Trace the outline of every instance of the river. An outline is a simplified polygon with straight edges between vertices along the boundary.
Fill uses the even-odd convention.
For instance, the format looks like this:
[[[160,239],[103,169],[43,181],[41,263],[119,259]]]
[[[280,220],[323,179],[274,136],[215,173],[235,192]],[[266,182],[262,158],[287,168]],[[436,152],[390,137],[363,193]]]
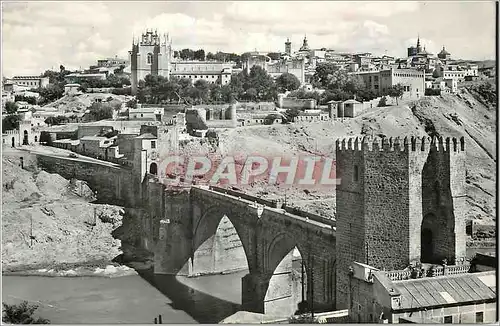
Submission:
[[[241,300],[241,279],[248,271],[243,271],[225,275],[213,275],[194,278],[154,275],[149,271],[137,275],[112,278],[100,277],[51,277],[29,276],[3,276],[2,282],[4,303],[17,303],[24,300],[39,304],[38,314],[56,324],[92,323],[99,324],[127,323],[142,324],[153,323],[154,318],[161,314],[163,323],[216,323],[240,310]],[[496,248],[468,248],[467,252],[470,257],[476,252],[491,253]]]
[[[206,276],[195,278],[164,276],[154,276],[150,273],[112,278],[98,277],[50,277],[28,276],[3,276],[2,282],[4,303],[19,303],[22,299],[39,304],[38,315],[48,319],[54,324],[66,324],[81,323],[90,324],[127,323],[142,324],[153,323],[154,318],[161,314],[163,323],[216,323],[239,310],[241,302],[241,279],[247,272],[243,271],[231,274]]]

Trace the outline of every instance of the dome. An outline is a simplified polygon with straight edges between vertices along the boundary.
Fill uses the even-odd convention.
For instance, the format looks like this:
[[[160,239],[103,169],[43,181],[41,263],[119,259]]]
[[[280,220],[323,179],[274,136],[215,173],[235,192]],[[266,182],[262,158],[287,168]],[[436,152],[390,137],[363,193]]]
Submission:
[[[443,47],[443,49],[438,53],[441,55],[450,55],[450,53],[445,50],[445,47]]]

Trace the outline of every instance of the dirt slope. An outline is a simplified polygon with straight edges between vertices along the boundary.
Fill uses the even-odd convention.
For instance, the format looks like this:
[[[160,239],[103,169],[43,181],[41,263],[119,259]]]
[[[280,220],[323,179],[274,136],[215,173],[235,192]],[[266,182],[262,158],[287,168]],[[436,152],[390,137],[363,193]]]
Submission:
[[[21,270],[35,268],[49,268],[56,267],[62,264],[83,263],[108,263],[115,257],[120,254],[120,242],[112,237],[111,233],[121,222],[120,207],[108,205],[96,205],[89,203],[93,195],[91,191],[84,183],[77,181],[71,182],[57,175],[41,171],[32,172],[21,169],[18,165],[18,160],[4,154],[2,158],[3,168],[2,217],[2,262],[4,271]],[[33,247],[30,238],[31,220],[33,227]],[[96,225],[92,227],[94,216],[94,208],[96,213]]]
[[[299,123],[287,125],[263,126],[254,126],[224,131],[220,136],[222,144],[221,148],[225,155],[246,155],[257,152],[261,155],[278,155],[316,153],[335,158],[334,138],[352,137],[368,135],[394,137],[398,136],[403,137],[408,135],[425,136],[465,137],[467,152],[467,189],[470,208],[467,214],[468,219],[476,219],[479,223],[490,224],[495,223],[495,190],[496,176],[495,172],[496,110],[490,103],[486,103],[468,90],[464,88],[460,94],[428,97],[404,105],[379,108],[352,119],[315,123]],[[334,189],[314,189],[307,191],[301,188],[290,188],[257,184],[246,191],[269,198],[287,198],[287,202],[329,216],[335,215]]]

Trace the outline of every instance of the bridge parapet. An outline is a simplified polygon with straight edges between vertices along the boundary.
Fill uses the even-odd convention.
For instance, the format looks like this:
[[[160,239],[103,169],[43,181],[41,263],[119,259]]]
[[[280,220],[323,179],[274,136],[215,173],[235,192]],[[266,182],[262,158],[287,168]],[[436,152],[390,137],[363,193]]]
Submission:
[[[212,190],[216,192],[223,193],[236,197],[238,197],[252,202],[256,202],[263,205],[275,208],[281,208],[282,206],[282,202],[278,200],[268,200],[236,191],[215,186],[209,186],[209,190]]]
[[[207,188],[220,193],[224,193],[236,197],[260,204],[269,207],[274,208],[283,209],[287,212],[296,216],[304,217],[317,222],[328,224],[336,228],[336,220],[334,219],[328,218],[309,212],[304,211],[296,207],[287,206],[280,200],[268,200],[233,190],[219,187],[215,186],[211,186]]]

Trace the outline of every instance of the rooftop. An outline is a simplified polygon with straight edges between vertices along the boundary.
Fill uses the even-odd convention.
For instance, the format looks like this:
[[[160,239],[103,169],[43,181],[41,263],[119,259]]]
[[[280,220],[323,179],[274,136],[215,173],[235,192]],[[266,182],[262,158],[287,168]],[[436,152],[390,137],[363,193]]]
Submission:
[[[421,308],[451,304],[459,302],[473,302],[482,301],[490,299],[496,299],[496,271],[491,272],[471,273],[458,274],[399,281],[392,282],[396,288],[401,294],[401,309]]]
[[[107,140],[110,139],[106,137],[94,136],[85,136],[80,139],[81,140],[85,140],[98,141]]]
[[[147,133],[143,134],[134,138],[138,139],[156,139],[157,137],[150,133]]]

